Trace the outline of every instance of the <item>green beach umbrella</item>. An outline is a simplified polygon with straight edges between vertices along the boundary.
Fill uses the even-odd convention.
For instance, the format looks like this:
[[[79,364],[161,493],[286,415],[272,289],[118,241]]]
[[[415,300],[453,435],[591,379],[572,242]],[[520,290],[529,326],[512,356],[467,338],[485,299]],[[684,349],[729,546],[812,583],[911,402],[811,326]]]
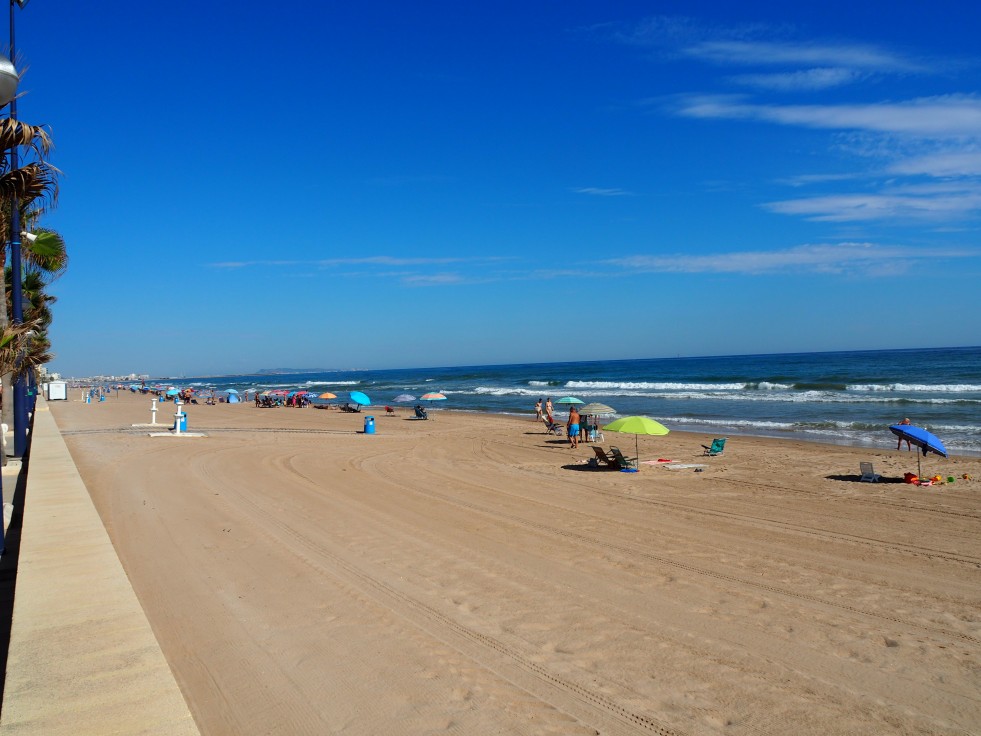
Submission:
[[[556,403],[563,404],[584,404],[585,402],[575,397],[569,396],[558,399]]]
[[[631,416],[619,419],[603,427],[603,431],[610,431],[635,435],[635,452],[639,461],[639,435],[663,436],[668,434],[670,430],[661,424],[645,416]]]

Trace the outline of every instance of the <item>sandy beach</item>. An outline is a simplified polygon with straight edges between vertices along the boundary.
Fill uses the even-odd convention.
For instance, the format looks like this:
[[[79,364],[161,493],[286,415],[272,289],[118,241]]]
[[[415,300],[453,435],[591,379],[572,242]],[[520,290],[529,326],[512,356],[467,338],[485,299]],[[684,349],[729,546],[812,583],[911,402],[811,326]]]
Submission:
[[[922,458],[924,475],[955,476],[955,483],[921,488],[897,482],[917,465],[915,454],[897,450],[885,427],[878,450],[733,436],[721,457],[701,457],[712,436],[684,433],[640,438],[641,461],[663,458],[704,466],[701,472],[642,463],[639,474],[592,469],[590,445],[574,450],[531,419],[434,411],[429,422],[385,415],[384,409],[355,414],[312,409],[257,409],[251,404],[188,407],[188,429],[207,432],[208,438],[151,438],[131,424],[150,421],[150,398],[123,393],[102,403],[49,403],[202,734],[222,734],[973,734],[981,730],[981,458]],[[859,461],[871,461],[884,482],[859,483]],[[616,445],[633,456],[634,436],[607,434],[602,446]],[[376,434],[361,434],[365,413],[375,416]],[[172,405],[163,405],[159,421],[172,421]]]

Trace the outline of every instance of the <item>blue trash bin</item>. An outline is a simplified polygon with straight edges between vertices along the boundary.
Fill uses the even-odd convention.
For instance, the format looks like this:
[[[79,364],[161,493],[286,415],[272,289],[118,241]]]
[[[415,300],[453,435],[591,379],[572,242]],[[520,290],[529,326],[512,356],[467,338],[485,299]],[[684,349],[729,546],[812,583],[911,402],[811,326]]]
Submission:
[[[181,412],[179,417],[180,427],[180,431],[183,432],[187,431],[187,416],[185,412]],[[176,431],[177,425],[177,419],[171,429]]]
[[[364,422],[364,434],[375,434],[375,421],[374,416],[366,416]]]

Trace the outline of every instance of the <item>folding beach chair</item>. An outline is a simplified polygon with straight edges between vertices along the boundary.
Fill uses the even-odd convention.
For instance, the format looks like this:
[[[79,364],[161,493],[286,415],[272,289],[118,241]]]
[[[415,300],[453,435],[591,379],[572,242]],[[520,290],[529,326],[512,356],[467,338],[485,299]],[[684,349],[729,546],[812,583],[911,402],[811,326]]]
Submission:
[[[714,438],[710,446],[701,445],[704,449],[703,455],[715,456],[723,453],[727,438]]]
[[[595,459],[598,463],[608,467],[614,468],[619,466],[614,456],[608,455],[603,448],[597,445],[591,446],[594,451]]]
[[[546,416],[542,420],[545,426],[545,432],[560,436],[564,436],[565,432],[565,427],[553,421],[551,423]]]
[[[860,467],[861,475],[860,480],[866,482],[876,482],[882,477],[875,473],[871,462],[860,462]]]
[[[628,458],[624,456],[618,447],[611,446],[610,451],[619,469],[622,470],[636,469],[637,467],[638,458]]]

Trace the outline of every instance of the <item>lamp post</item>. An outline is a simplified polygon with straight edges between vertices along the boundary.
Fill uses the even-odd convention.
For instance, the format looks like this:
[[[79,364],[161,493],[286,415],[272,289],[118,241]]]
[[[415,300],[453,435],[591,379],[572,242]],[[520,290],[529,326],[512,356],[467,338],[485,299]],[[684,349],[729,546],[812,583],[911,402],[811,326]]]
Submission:
[[[22,259],[20,235],[20,217],[18,200],[15,196],[11,202],[11,211],[10,224],[11,228],[10,241],[12,279],[11,292],[11,321],[16,324],[23,322],[22,269]],[[13,391],[14,457],[23,457],[27,449],[27,424],[28,426],[26,383],[24,376],[15,376]],[[11,65],[15,65],[15,5],[22,9],[30,0],[10,0],[9,16],[10,60]],[[16,170],[19,166],[18,147],[14,146],[10,153],[10,171]],[[17,120],[16,95],[10,101],[10,119]]]
[[[19,78],[14,65],[11,60],[0,58],[0,108],[4,107],[13,100],[16,95]],[[0,556],[5,552],[5,536],[2,519],[0,522]],[[0,512],[2,512],[3,502],[3,495],[2,478],[0,478]],[[2,462],[6,462],[5,456]]]

